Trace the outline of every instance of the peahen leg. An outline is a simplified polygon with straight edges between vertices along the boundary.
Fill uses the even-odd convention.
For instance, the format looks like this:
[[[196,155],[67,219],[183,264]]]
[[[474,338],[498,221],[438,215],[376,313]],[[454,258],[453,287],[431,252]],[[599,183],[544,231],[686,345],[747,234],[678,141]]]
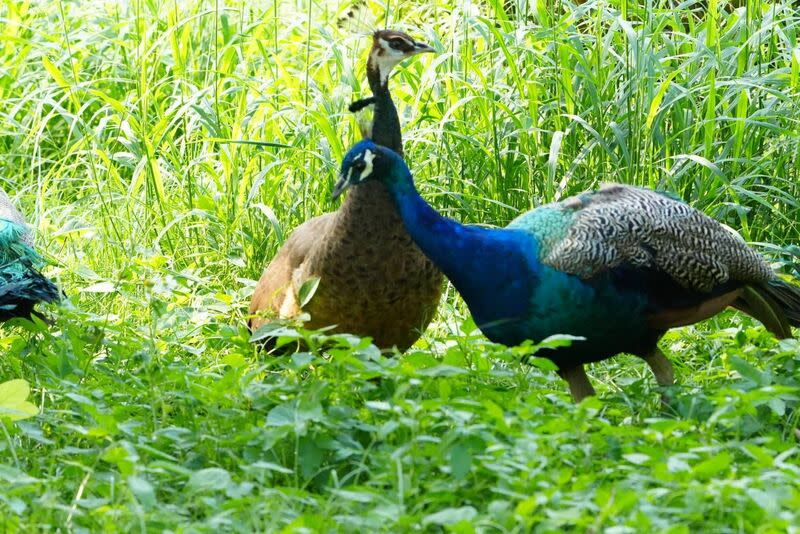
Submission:
[[[669,386],[674,384],[674,372],[672,364],[657,346],[652,352],[647,355],[642,357],[651,369],[659,385],[664,386]]]
[[[563,379],[567,381],[571,394],[575,402],[578,403],[586,397],[595,395],[595,391],[588,378],[582,364],[572,367],[564,367],[559,370],[559,373]]]

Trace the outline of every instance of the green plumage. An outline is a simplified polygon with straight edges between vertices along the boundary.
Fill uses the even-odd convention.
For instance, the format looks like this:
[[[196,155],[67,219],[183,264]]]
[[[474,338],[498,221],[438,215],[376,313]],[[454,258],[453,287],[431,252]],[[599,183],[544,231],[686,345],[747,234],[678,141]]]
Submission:
[[[557,205],[543,207],[523,214],[513,220],[507,227],[526,231],[535,234],[539,241],[538,255],[540,260],[546,257],[553,249],[566,235],[570,226],[573,214],[562,209]]]
[[[27,229],[20,225],[8,220],[4,220],[0,219],[0,270],[11,274],[24,272],[26,263],[33,264],[41,264],[43,260],[39,254],[26,242],[27,233]]]
[[[11,204],[7,196],[4,194],[0,196],[0,322],[15,317],[27,317],[34,313],[35,303],[56,301],[60,298],[60,292],[56,286],[41,274],[37,269],[44,265],[44,260],[32,247],[29,234],[21,215]]]

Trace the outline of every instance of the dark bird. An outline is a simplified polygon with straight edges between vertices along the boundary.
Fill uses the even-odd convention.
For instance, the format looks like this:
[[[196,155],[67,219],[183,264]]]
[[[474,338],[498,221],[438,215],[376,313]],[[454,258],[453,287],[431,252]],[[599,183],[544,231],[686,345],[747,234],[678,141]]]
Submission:
[[[372,337],[377,347],[405,350],[416,341],[432,319],[438,305],[442,288],[442,275],[410,239],[384,186],[374,182],[349,194],[338,211],[310,219],[296,228],[266,269],[258,283],[250,307],[250,326],[253,331],[275,318],[294,318],[304,311],[311,316],[305,327],[316,329],[337,324],[335,331]],[[366,105],[374,105],[372,126],[367,134],[376,143],[402,154],[402,142],[399,119],[387,85],[391,71],[403,59],[434,50],[400,31],[382,30],[374,33],[367,66],[367,76],[373,93]],[[298,292],[305,282],[319,278],[319,284],[311,300],[301,309]]]
[[[539,341],[559,333],[584,338],[542,354],[556,363],[576,401],[595,393],[584,371],[584,364],[606,359],[623,352],[644,358],[661,386],[674,383],[673,368],[656,343],[669,328],[692,324],[714,316],[731,306],[757,319],[778,338],[791,338],[791,326],[800,326],[800,287],[778,277],[760,255],[748,247],[738,235],[689,205],[653,190],[623,185],[611,185],[526,212],[502,229],[462,225],[439,214],[419,196],[406,163],[396,153],[363,140],[345,156],[334,196],[349,187],[378,181],[386,186],[411,237],[451,281],[466,302],[477,325],[490,340],[511,346],[527,340]]]
[[[31,236],[24,217],[16,208],[4,191],[0,188],[0,322],[17,317],[28,318],[32,315],[41,316],[33,309],[38,302],[51,302],[60,299],[60,290],[37,270],[44,262],[33,246]]]

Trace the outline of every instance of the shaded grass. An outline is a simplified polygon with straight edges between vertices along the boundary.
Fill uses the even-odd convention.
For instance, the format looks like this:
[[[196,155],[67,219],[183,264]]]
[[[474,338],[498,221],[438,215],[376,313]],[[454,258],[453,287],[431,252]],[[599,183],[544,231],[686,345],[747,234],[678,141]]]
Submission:
[[[682,382],[669,409],[662,409],[641,364],[624,357],[592,367],[604,401],[573,408],[554,373],[520,364],[515,351],[486,345],[463,321],[464,308],[450,291],[437,321],[412,355],[389,360],[349,337],[329,357],[301,353],[288,360],[265,359],[249,346],[242,319],[254,278],[294,226],[336,205],[329,200],[334,169],[359,130],[345,105],[365,93],[365,37],[336,29],[334,21],[347,6],[328,3],[173,2],[3,4],[0,47],[0,158],[3,186],[14,194],[38,230],[38,242],[55,262],[49,271],[71,295],[52,330],[25,324],[2,332],[0,378],[25,378],[33,385],[41,416],[18,424],[3,423],[0,513],[5,529],[157,530],[185,525],[202,530],[275,530],[286,527],[405,530],[600,530],[614,525],[634,531],[783,531],[797,524],[797,343],[777,344],[752,324],[732,315],[671,334],[667,342]],[[390,5],[389,19],[435,46],[440,54],[410,62],[393,79],[393,94],[400,105],[409,159],[426,199],[462,221],[504,224],[520,211],[612,180],[668,189],[736,229],[795,273],[799,211],[800,17],[790,2],[746,2],[738,7],[724,2],[565,2]]]

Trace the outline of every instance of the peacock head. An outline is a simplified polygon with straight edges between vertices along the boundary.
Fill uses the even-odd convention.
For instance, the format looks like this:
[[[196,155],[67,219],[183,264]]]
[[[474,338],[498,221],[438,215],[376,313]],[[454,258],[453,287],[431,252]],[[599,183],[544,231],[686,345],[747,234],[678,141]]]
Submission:
[[[389,171],[393,165],[404,165],[402,158],[395,152],[388,148],[376,144],[370,140],[366,139],[353,146],[344,157],[338,179],[335,185],[332,197],[335,199],[349,187],[358,185],[370,180],[384,179],[392,175]]]
[[[368,76],[380,82],[382,86],[386,85],[390,73],[397,64],[404,59],[422,53],[436,52],[433,48],[424,43],[418,42],[405,33],[394,30],[378,30],[373,35],[373,44],[368,61]]]

